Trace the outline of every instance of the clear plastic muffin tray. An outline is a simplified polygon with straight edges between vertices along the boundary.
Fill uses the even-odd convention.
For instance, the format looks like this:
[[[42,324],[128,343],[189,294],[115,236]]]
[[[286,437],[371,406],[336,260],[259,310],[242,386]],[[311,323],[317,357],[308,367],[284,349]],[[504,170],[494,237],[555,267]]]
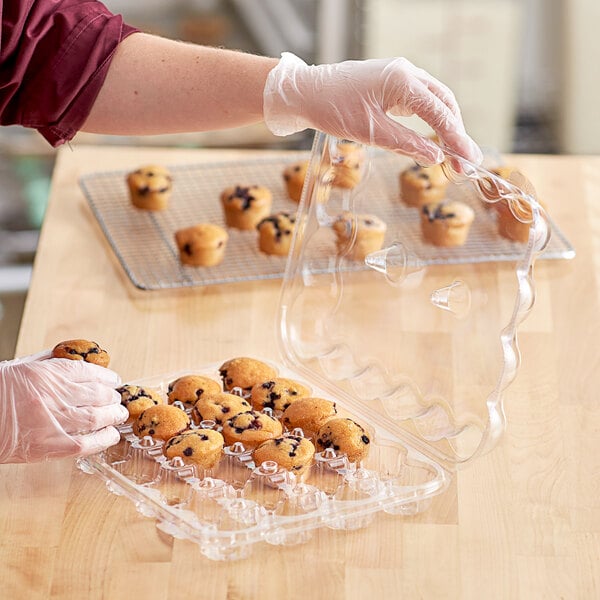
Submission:
[[[360,407],[313,386],[288,369],[274,365],[280,375],[304,382],[311,388],[311,395],[336,401],[339,416],[353,418],[365,428],[371,440],[367,458],[358,465],[331,449],[317,452],[308,470],[299,477],[269,461],[257,465],[253,462],[252,450],[238,443],[225,447],[220,462],[210,470],[203,470],[178,458],[168,460],[163,454],[163,441],[136,437],[130,425],[121,426],[121,443],[98,455],[78,460],[80,469],[104,477],[110,492],[128,497],[143,515],[156,519],[159,528],[169,534],[196,542],[202,554],[214,560],[230,560],[246,557],[257,542],[292,545],[307,541],[315,529],[324,526],[336,529],[353,529],[366,526],[380,510],[390,514],[409,515],[425,510],[433,496],[441,492],[449,484],[449,476],[440,465],[413,449],[399,442],[392,431],[371,423]],[[160,390],[166,402],[168,384],[189,371],[136,381],[135,385]],[[219,381],[218,364],[193,371]],[[218,428],[213,421],[191,426]],[[294,429],[283,435],[305,435],[301,429]]]
[[[295,212],[299,205],[288,198],[282,175],[284,168],[295,161],[309,159],[308,153],[291,153],[275,157],[213,163],[170,166],[174,180],[173,193],[167,210],[154,212],[137,209],[130,204],[125,171],[91,173],[81,178],[80,185],[110,245],[132,283],[140,289],[151,290],[208,285],[253,280],[283,278],[285,270],[286,257],[266,255],[258,250],[258,232],[227,229],[230,235],[224,260],[220,265],[209,267],[189,267],[181,264],[174,238],[175,231],[202,221],[225,225],[219,198],[222,189],[237,184],[259,184],[269,188],[273,195],[273,211]],[[441,248],[424,243],[420,230],[418,213],[400,202],[399,187],[399,173],[413,163],[405,157],[372,151],[360,189],[369,194],[372,208],[388,225],[388,240],[394,233],[419,251],[420,260],[427,264],[470,263],[517,260],[522,252],[521,246],[498,235],[494,212],[485,209],[474,190],[452,182],[448,189],[448,198],[464,200],[476,211],[476,218],[466,243],[458,248]],[[549,220],[553,235],[542,256],[546,259],[571,258],[574,254],[573,247],[556,225]],[[328,241],[324,240],[325,246],[313,268],[329,272],[337,266],[330,264]],[[365,266],[353,264],[351,269],[359,269]]]
[[[277,336],[280,346],[279,374],[304,382],[312,388],[312,395],[334,400],[342,413],[354,419],[370,432],[372,441],[367,459],[356,465],[331,449],[317,455],[305,478],[298,479],[275,464],[255,465],[246,449],[230,446],[214,471],[201,473],[175,459],[169,462],[151,439],[137,439],[125,428],[121,444],[102,454],[80,460],[81,469],[101,475],[112,492],[128,497],[143,515],[153,517],[164,532],[196,542],[202,554],[216,561],[246,557],[256,543],[295,544],[307,541],[316,528],[352,529],[367,526],[379,511],[400,516],[425,511],[432,498],[446,490],[456,468],[493,448],[504,430],[503,392],[516,376],[520,360],[516,329],[531,311],[535,298],[533,268],[536,258],[550,246],[551,223],[526,181],[508,181],[449,153],[443,170],[472,206],[505,203],[518,220],[528,223],[529,241],[512,245],[513,260],[487,262],[451,260],[433,261],[421,239],[406,233],[402,223],[389,222],[384,244],[359,261],[350,259],[355,237],[341,250],[336,244],[331,225],[341,213],[382,215],[373,162],[398,159],[368,148],[362,167],[362,180],[353,190],[332,187],[329,168],[338,162],[338,139],[316,135],[309,169],[298,211],[298,223],[283,279]],[[179,374],[153,376],[136,383],[164,390]],[[193,372],[219,380],[217,363]],[[482,240],[480,252],[493,253],[497,240],[491,236]],[[458,249],[437,248],[438,257]]]

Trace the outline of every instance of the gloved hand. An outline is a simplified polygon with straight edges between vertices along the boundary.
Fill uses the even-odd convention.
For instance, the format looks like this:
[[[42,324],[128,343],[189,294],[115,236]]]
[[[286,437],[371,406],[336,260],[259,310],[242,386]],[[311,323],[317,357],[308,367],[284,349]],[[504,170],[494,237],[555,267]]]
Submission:
[[[39,354],[11,361],[0,362],[0,463],[36,462],[48,459],[92,454],[117,443],[120,436],[114,425],[124,422],[128,417],[128,410],[120,404],[120,395],[115,389],[120,383],[119,375],[109,369],[82,361],[51,358],[51,351],[46,351]]]
[[[377,146],[410,156],[425,166],[441,162],[445,159],[442,150],[430,140],[393,120],[387,115],[408,116],[415,114],[428,123],[448,149],[472,162],[481,163],[482,152],[466,133],[458,105],[452,92],[443,84],[424,71],[403,58],[350,61],[329,65],[309,66],[293,54],[284,53],[278,65],[269,73],[264,90],[264,116],[267,126],[275,135],[285,135],[311,128],[345,139]]]

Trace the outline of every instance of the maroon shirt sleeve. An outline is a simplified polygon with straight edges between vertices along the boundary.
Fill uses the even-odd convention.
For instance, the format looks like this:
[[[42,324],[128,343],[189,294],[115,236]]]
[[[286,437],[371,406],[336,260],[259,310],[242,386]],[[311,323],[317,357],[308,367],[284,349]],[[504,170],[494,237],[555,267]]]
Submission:
[[[103,83],[116,48],[125,37],[138,30],[123,23],[122,17],[111,13],[102,3],[92,0],[0,0],[0,125],[18,124],[37,130],[55,147],[73,138],[88,116]]]

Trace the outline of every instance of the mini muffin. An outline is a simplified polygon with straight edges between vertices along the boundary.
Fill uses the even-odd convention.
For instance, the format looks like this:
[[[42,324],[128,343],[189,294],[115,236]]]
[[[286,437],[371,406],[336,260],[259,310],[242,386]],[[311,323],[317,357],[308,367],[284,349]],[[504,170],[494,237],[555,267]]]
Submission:
[[[256,447],[269,439],[277,438],[282,435],[282,427],[280,422],[276,419],[264,413],[253,411],[247,412],[239,413],[224,423],[222,432],[227,444],[231,445],[237,442],[241,442],[247,449]]]
[[[170,173],[166,168],[156,165],[149,165],[140,168],[133,172],[127,175],[127,183],[129,188],[131,201],[133,205],[139,208],[152,211],[163,210],[167,208],[172,189],[172,178]]]
[[[240,396],[219,391],[218,393],[205,394],[196,402],[192,411],[192,418],[197,425],[204,420],[211,420],[220,425],[225,421],[242,412],[250,412],[252,408],[251,404],[246,400]]]
[[[221,390],[220,384],[212,379],[198,375],[185,375],[169,383],[168,388],[168,403],[172,404],[177,401],[181,402],[187,407],[193,407],[200,397],[210,394],[219,393]]]
[[[296,221],[296,216],[285,212],[280,212],[269,216],[263,219],[258,223],[257,228],[259,235],[259,240],[258,242],[260,251],[271,255],[286,256],[289,252]]]
[[[265,461],[274,461],[283,468],[293,472],[297,475],[301,475],[305,472],[312,462],[315,452],[315,448],[313,444],[309,439],[298,436],[282,436],[264,442],[253,451],[253,460],[258,467]]]
[[[503,165],[490,169],[491,172],[508,181],[513,173],[518,173],[517,169],[513,167],[505,165]]]
[[[436,201],[441,200],[445,197],[449,181],[443,171],[442,166],[438,164],[426,168],[416,164],[411,167],[403,171],[400,175],[400,181],[401,197],[404,203],[413,207],[419,207],[424,204]]]
[[[522,198],[512,201],[512,210],[507,201],[503,199],[493,205],[496,212],[498,232],[501,236],[514,242],[525,243],[528,241],[533,219],[533,211],[530,203]],[[514,209],[518,218],[513,213]]]
[[[290,405],[284,412],[282,416],[282,424],[289,430],[296,428],[302,429],[306,436],[315,435],[326,421],[337,416],[337,409],[335,403],[325,399],[312,397],[308,398],[304,397],[297,400]]]
[[[109,354],[104,350],[95,342],[82,339],[62,341],[53,348],[52,353],[52,358],[65,358],[73,360],[81,360],[101,366],[108,367],[110,360]]]
[[[425,204],[421,210],[421,229],[425,240],[433,245],[447,247],[464,245],[475,216],[474,211],[467,205],[458,201],[442,202]]]
[[[117,392],[121,395],[121,404],[127,408],[131,420],[135,420],[145,409],[164,403],[159,391],[151,388],[145,388],[133,385],[125,385],[117,388]]]
[[[309,164],[308,160],[304,161],[300,161],[289,165],[283,170],[283,177],[289,198],[296,202],[300,201],[303,188]]]
[[[285,378],[275,378],[270,380],[254,385],[251,392],[250,400],[254,409],[260,411],[265,408],[269,408],[275,411],[283,412],[295,401],[310,394],[309,388],[293,380]]]
[[[337,238],[337,244],[338,252],[353,260],[360,261],[364,260],[367,255],[381,249],[384,243],[387,226],[381,219],[374,215],[362,214],[354,215],[349,212],[345,212],[339,216],[332,226]]]
[[[151,436],[153,438],[166,441],[188,429],[191,421],[185,411],[174,406],[161,404],[149,408],[142,412],[133,423],[133,433],[139,437]]]
[[[194,464],[203,469],[209,469],[215,466],[221,458],[224,444],[224,438],[219,432],[208,429],[201,429],[199,430],[189,430],[170,438],[165,445],[164,452],[167,458],[181,457],[185,464]]]
[[[350,462],[358,462],[364,459],[368,454],[370,442],[370,437],[363,427],[351,419],[347,418],[336,418],[328,421],[321,427],[318,433],[316,441],[317,450],[322,451],[328,448],[333,448],[337,454],[345,454]]]
[[[249,394],[254,385],[275,378],[277,374],[274,368],[263,362],[256,359],[245,357],[237,357],[229,360],[222,364],[219,370],[223,383],[223,390],[230,391],[236,387],[241,388],[244,394]]]
[[[272,195],[269,189],[265,187],[256,185],[246,186],[238,186],[226,188],[221,194],[221,201],[227,226],[242,230],[253,230],[261,220],[269,215],[271,211],[272,201]]]
[[[228,239],[228,234],[226,230],[219,226],[211,223],[201,223],[190,227],[181,229],[175,232],[175,239],[179,252],[180,262],[185,265],[198,266],[213,266],[219,264],[223,260]]]
[[[350,142],[343,142],[338,144],[336,154],[332,156],[333,186],[348,189],[354,188],[360,181],[362,177],[362,167],[364,160],[364,152],[361,146]]]

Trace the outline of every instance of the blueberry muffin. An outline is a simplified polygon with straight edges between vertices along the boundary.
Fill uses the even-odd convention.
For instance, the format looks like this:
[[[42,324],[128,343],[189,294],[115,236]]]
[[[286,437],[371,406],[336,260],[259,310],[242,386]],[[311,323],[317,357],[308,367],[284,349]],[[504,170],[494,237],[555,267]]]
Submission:
[[[425,240],[433,245],[446,247],[459,246],[464,244],[475,216],[473,209],[464,203],[457,201],[430,203],[423,205],[421,212],[421,229]]]
[[[212,379],[198,375],[185,375],[169,383],[168,388],[168,403],[172,404],[177,401],[181,402],[186,407],[193,407],[196,403],[203,395],[219,393],[221,390],[220,384]]]
[[[167,442],[164,448],[164,454],[169,459],[176,457],[182,458],[183,462],[187,464],[194,464],[203,469],[210,469],[218,463],[222,455],[224,440],[223,436],[217,431],[208,429],[202,429],[198,430],[189,430],[170,438]]]
[[[151,388],[145,388],[133,385],[125,385],[117,388],[117,392],[121,395],[121,404],[126,407],[129,413],[130,422],[134,420],[145,410],[155,405],[163,404],[163,400],[159,391]]]
[[[190,419],[185,411],[174,406],[161,404],[144,410],[133,423],[133,433],[139,437],[151,436],[153,438],[166,441],[188,429],[190,424]]]
[[[333,448],[337,454],[345,454],[350,462],[359,462],[367,456],[371,442],[370,437],[363,427],[351,419],[347,418],[336,418],[328,421],[319,429],[316,441],[317,450],[320,452],[328,448]]]
[[[312,442],[308,439],[303,437],[290,435],[275,438],[264,442],[254,450],[253,455],[254,463],[258,466],[265,461],[273,461],[285,469],[293,472],[297,475],[302,475],[308,468],[311,464],[315,453],[315,448]]]
[[[193,226],[181,229],[175,232],[175,239],[179,252],[180,262],[185,265],[196,266],[214,266],[221,263],[224,257],[229,236],[226,230],[217,225],[209,223],[201,223]]]
[[[300,161],[287,166],[283,172],[283,177],[288,195],[290,199],[296,202],[300,202],[302,192],[309,164],[308,160]]]
[[[82,339],[64,341],[58,344],[52,349],[52,358],[65,358],[73,360],[80,360],[99,365],[104,367],[108,367],[110,360],[108,353],[104,350],[95,342]]]
[[[331,157],[332,165],[332,186],[348,189],[352,189],[361,181],[362,175],[362,167],[364,160],[364,151],[359,145],[349,142],[342,142],[337,145],[336,153]]]
[[[237,186],[226,188],[221,194],[221,201],[227,226],[242,230],[253,230],[261,220],[269,215],[271,211],[272,201],[272,195],[269,189],[265,187],[256,185],[246,186]]]
[[[368,254],[380,250],[384,243],[387,226],[385,222],[375,215],[362,214],[354,215],[349,212],[345,212],[336,219],[332,226],[335,233],[338,253],[356,261],[363,261]]]
[[[152,211],[163,210],[167,208],[172,189],[172,177],[170,173],[166,168],[156,165],[149,165],[140,168],[133,172],[127,175],[127,183],[129,188],[131,201],[133,205],[139,208]]]
[[[445,197],[449,181],[444,173],[441,165],[434,165],[426,168],[416,164],[401,173],[400,178],[401,197],[404,203],[412,207],[421,207],[423,204],[441,200]]]
[[[205,394],[196,402],[192,411],[192,418],[197,425],[204,420],[211,420],[221,426],[225,421],[242,412],[250,412],[252,408],[251,404],[246,400],[240,396],[219,391],[218,393]]]
[[[297,400],[290,405],[284,412],[282,416],[282,424],[289,430],[296,428],[302,429],[306,437],[315,435],[326,421],[337,416],[337,409],[335,403],[325,399],[313,397],[308,398],[304,397]]]
[[[270,255],[287,256],[289,251],[296,223],[296,216],[285,212],[280,212],[269,216],[263,219],[258,223],[257,228],[259,235],[258,243],[260,251]]]
[[[496,212],[498,233],[503,237],[514,242],[525,243],[528,241],[533,219],[533,211],[530,203],[526,200],[522,198],[513,199],[511,206],[504,198],[493,205]]]
[[[254,385],[251,390],[250,401],[255,410],[261,411],[266,407],[278,412],[283,412],[295,401],[310,394],[309,388],[293,380],[285,378],[276,378]]]
[[[231,445],[237,442],[241,442],[245,448],[254,448],[269,439],[277,438],[282,435],[282,427],[280,422],[276,419],[264,413],[253,411],[247,412],[239,413],[224,423],[222,432],[227,444]]]
[[[222,364],[219,370],[223,385],[223,389],[229,392],[236,387],[241,388],[243,393],[249,395],[254,385],[275,378],[277,374],[274,368],[267,364],[256,359],[245,357],[238,357],[229,360]]]

